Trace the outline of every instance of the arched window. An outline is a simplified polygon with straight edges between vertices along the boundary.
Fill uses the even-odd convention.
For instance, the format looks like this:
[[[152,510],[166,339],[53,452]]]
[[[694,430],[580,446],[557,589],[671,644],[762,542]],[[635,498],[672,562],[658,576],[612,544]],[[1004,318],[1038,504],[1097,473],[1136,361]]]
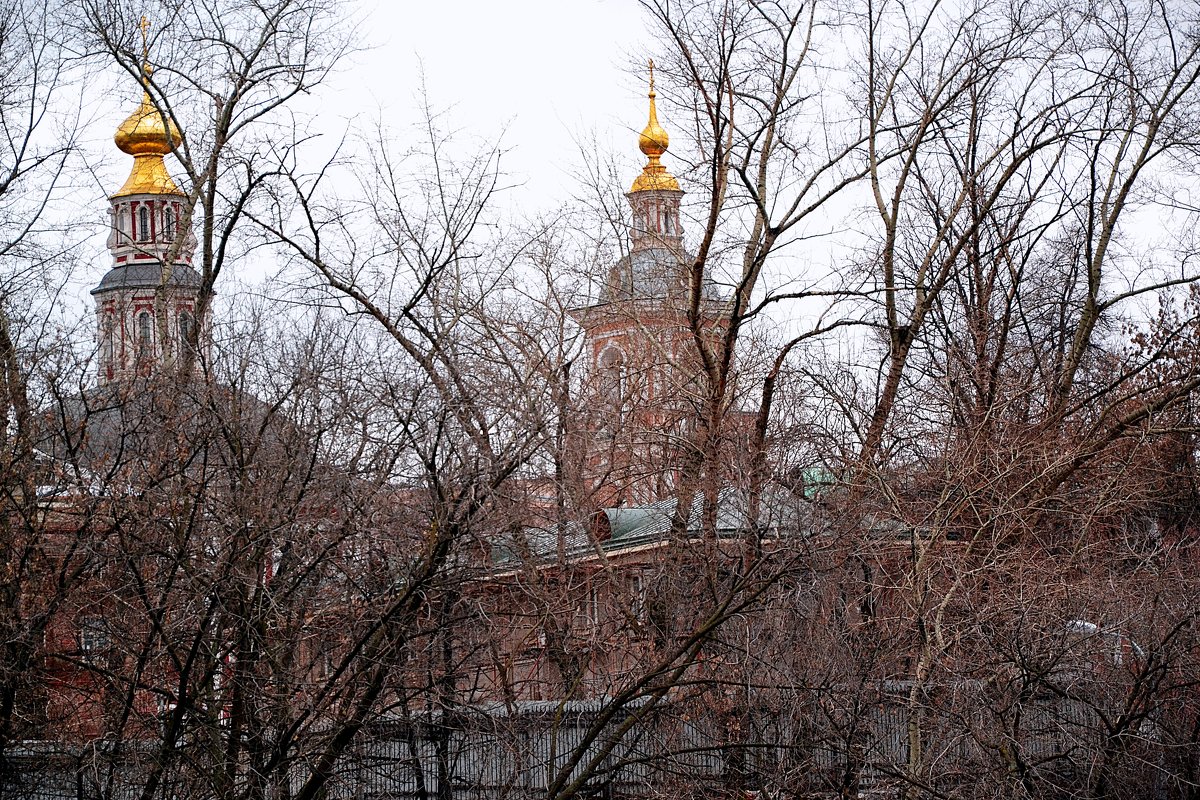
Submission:
[[[600,358],[601,367],[605,371],[609,387],[614,401],[619,404],[623,403],[627,389],[627,367],[623,352],[615,346],[610,346],[603,351]]]
[[[138,212],[138,241],[144,242],[149,241],[151,237],[150,226],[150,211],[146,206],[142,206]]]
[[[130,237],[129,218],[127,206],[121,206],[118,211],[117,216],[117,226],[119,233],[122,237]]]
[[[191,338],[194,325],[194,319],[191,313],[187,311],[183,311],[178,314],[177,323],[179,338],[181,349],[191,349]]]
[[[138,338],[139,353],[143,357],[148,356],[150,352],[152,328],[151,325],[151,314],[147,311],[142,311],[137,316]]]
[[[163,239],[167,242],[173,242],[176,233],[175,224],[175,213],[172,207],[168,206],[164,208],[163,217]]]
[[[101,333],[101,355],[103,366],[107,369],[113,367],[114,353],[114,326],[111,314],[104,315]]]

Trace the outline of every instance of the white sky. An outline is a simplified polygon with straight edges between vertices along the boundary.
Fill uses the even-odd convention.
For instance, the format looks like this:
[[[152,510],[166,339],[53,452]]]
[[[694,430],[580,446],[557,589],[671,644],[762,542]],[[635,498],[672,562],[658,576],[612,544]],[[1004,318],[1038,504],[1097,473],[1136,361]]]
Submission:
[[[637,163],[636,134],[646,122],[646,74],[630,74],[631,66],[646,60],[646,19],[634,0],[449,0],[438,3],[412,3],[393,0],[361,0],[362,29],[372,49],[355,55],[329,85],[339,100],[352,98],[368,119],[377,117],[398,129],[416,120],[422,72],[434,107],[450,110],[450,118],[459,126],[489,139],[500,135],[509,150],[502,167],[525,185],[517,194],[522,204],[543,208],[571,194],[570,176],[578,159],[578,139],[596,136],[602,144],[629,151],[631,165]]]

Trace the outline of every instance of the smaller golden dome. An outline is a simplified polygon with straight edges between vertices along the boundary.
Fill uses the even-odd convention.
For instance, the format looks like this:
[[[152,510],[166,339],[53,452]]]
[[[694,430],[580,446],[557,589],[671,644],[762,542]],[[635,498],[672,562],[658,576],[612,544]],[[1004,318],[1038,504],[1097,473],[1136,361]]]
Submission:
[[[656,94],[652,88],[649,94],[650,104],[650,111],[648,124],[641,133],[639,139],[639,148],[643,154],[651,158],[659,157],[665,153],[669,146],[669,135],[657,120],[656,107]]]
[[[660,158],[669,148],[669,137],[667,131],[658,123],[656,107],[656,93],[654,89],[653,63],[652,59],[649,64],[650,73],[649,106],[649,120],[639,137],[639,149],[649,160],[642,172],[634,181],[631,192],[654,190],[680,191],[678,182],[661,163]]]
[[[137,194],[178,194],[179,190],[167,171],[163,158],[182,142],[182,136],[176,125],[164,116],[152,103],[148,91],[144,91],[141,104],[118,128],[114,136],[114,142],[121,151],[134,156],[134,164],[128,179],[113,197]],[[147,81],[151,69],[148,64],[145,68]]]

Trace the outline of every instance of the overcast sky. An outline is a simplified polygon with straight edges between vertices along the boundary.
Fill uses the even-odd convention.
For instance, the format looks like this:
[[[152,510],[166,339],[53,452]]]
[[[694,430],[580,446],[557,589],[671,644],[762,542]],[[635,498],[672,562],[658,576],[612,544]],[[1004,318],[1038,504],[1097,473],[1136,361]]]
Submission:
[[[401,142],[418,134],[412,127],[419,121],[422,80],[432,104],[457,130],[487,140],[499,140],[506,151],[501,167],[520,184],[505,200],[528,210],[545,210],[577,193],[570,177],[579,159],[579,140],[596,140],[601,147],[628,159],[630,183],[643,162],[636,143],[647,113],[645,61],[651,56],[646,18],[635,0],[509,0],[445,0],[439,4],[376,0],[346,3],[346,11],[358,25],[363,49],[348,56],[311,98],[296,98],[290,105],[302,113],[314,113],[319,130],[337,138],[348,129],[368,133],[380,122]],[[83,130],[98,169],[96,195],[107,194],[123,181],[130,163],[112,144],[112,130],[135,108],[138,90],[114,69],[112,75],[95,77],[105,88]]]
[[[639,162],[636,133],[646,123],[646,75],[630,73],[632,65],[648,59],[646,18],[634,0],[511,0],[449,0],[439,3],[413,3],[390,0],[360,0],[358,14],[369,50],[354,54],[332,80],[326,95],[360,116],[364,125],[379,119],[402,134],[417,118],[422,74],[434,107],[447,109],[455,125],[484,137],[500,136],[508,150],[503,167],[525,185],[513,195],[514,201],[542,208],[572,194],[569,175],[578,159],[578,137],[593,137],[619,152],[628,151],[632,171]]]

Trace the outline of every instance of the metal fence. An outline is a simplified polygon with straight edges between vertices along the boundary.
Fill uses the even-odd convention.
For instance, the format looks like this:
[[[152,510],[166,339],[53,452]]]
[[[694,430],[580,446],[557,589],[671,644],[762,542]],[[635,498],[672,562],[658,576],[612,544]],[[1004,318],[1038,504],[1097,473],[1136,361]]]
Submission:
[[[498,800],[539,797],[578,780],[581,795],[608,798],[652,797],[730,788],[777,785],[815,796],[834,796],[852,773],[855,791],[881,789],[905,770],[908,757],[909,711],[897,693],[869,705],[858,719],[838,721],[812,707],[742,709],[739,732],[728,730],[726,717],[668,704],[652,709],[635,703],[609,715],[605,701],[521,703],[511,707],[487,705],[380,720],[361,732],[324,793],[327,800]],[[141,794],[147,761],[138,759],[137,748],[123,747],[121,764],[101,745],[71,750],[48,743],[30,743],[9,753],[2,800],[132,800]],[[1095,746],[1096,714],[1086,704],[1061,698],[1032,700],[1024,709],[1020,747],[1033,760],[1060,765]],[[990,722],[955,723],[933,716],[925,727],[928,743],[953,774],[980,774],[994,746],[972,731],[974,724],[987,729]],[[155,794],[156,798],[201,800],[207,793],[189,782],[186,793],[167,784]],[[302,759],[294,770],[295,788],[308,776]]]

